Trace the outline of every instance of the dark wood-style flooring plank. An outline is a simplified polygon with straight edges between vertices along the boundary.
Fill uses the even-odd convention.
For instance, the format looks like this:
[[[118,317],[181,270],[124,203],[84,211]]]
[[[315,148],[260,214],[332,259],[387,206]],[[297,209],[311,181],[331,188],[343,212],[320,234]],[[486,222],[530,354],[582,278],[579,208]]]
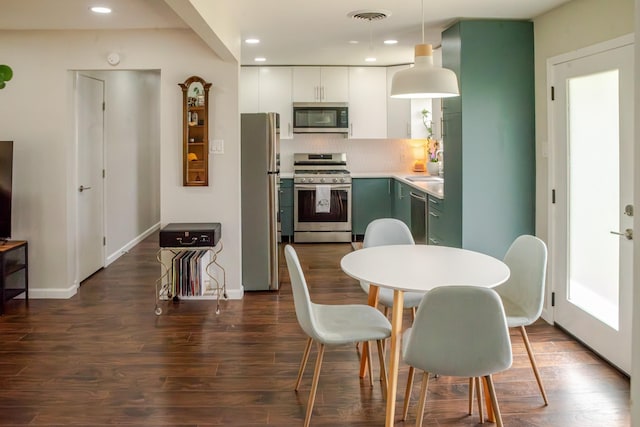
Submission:
[[[77,295],[68,300],[32,300],[27,308],[22,301],[7,301],[6,314],[0,317],[0,426],[164,426],[189,427],[238,426],[302,426],[315,358],[314,347],[299,393],[292,391],[306,338],[297,323],[286,266],[281,260],[282,285],[280,291],[247,293],[243,300],[221,301],[222,313],[215,315],[215,301],[163,302],[163,315],[154,315],[154,283],[161,269],[155,258],[159,243],[157,233],[83,283]],[[612,427],[629,426],[629,380],[560,330],[541,321],[528,329],[551,404],[544,408],[519,332],[512,331],[514,367],[495,376],[496,387],[505,426]],[[330,347],[325,355],[311,426],[372,426],[384,424],[384,402],[380,382],[358,378],[359,354],[353,345]],[[366,297],[356,281],[343,274],[339,265],[341,257],[352,250],[350,244],[295,244],[313,299],[317,303],[366,303]],[[478,426],[478,414],[467,416],[467,379],[441,377],[431,380],[424,426]],[[419,385],[416,380],[409,418],[405,423],[396,418],[396,425],[413,426]],[[399,375],[399,390],[404,390],[408,369],[402,364]],[[410,323],[409,311],[405,312],[405,326]],[[378,371],[377,357],[373,359],[375,376]],[[395,400],[402,405],[401,391]]]

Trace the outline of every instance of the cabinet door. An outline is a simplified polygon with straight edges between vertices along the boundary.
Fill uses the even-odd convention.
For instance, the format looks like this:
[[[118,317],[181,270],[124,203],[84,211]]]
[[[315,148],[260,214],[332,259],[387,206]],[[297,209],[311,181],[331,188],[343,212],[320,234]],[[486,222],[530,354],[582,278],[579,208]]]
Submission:
[[[387,178],[359,178],[353,180],[352,185],[352,224],[353,234],[358,235],[364,235],[367,225],[372,221],[376,219],[389,217],[391,214],[391,195],[390,180]]]
[[[402,221],[411,229],[411,206],[410,187],[398,181],[394,180],[394,194],[392,210],[393,212],[393,217]]]
[[[292,71],[290,67],[260,67],[259,106],[261,112],[275,112],[279,113],[280,135],[280,139],[289,139],[293,138],[292,129]]]
[[[280,213],[281,231],[282,235],[290,237],[293,236],[293,179],[282,179],[280,186],[280,195],[279,199],[280,207]]]
[[[256,67],[241,67],[240,73],[239,96],[239,107],[241,113],[255,113],[260,111],[259,106],[260,75],[259,74],[260,68]]]
[[[391,84],[393,76],[396,72],[410,67],[406,65],[387,67],[387,138],[393,138],[404,139],[412,137],[411,130],[411,99],[390,98]]]
[[[387,99],[386,82],[386,70],[382,67],[349,67],[349,104],[350,138],[386,138],[387,134],[387,118],[386,103]]]
[[[349,67],[321,67],[321,89],[320,94],[321,96],[320,101],[325,102],[349,102]]]
[[[320,102],[320,67],[293,67],[293,102]]]

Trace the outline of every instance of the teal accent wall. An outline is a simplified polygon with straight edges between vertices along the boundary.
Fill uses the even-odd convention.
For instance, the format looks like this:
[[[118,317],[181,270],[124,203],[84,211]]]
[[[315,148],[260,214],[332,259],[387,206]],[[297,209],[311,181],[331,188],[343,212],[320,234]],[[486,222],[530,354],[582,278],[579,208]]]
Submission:
[[[442,45],[443,65],[454,70],[459,78],[461,97],[443,100],[445,167],[445,197],[447,204],[447,215],[452,222],[453,243],[458,246],[483,252],[501,258],[514,239],[521,234],[533,234],[535,225],[535,140],[533,23],[525,21],[463,20],[443,32]]]

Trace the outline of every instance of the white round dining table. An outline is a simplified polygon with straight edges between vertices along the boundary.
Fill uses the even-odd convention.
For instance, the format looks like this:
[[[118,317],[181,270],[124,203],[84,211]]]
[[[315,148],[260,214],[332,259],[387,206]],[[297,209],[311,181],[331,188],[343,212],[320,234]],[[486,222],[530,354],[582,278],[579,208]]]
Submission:
[[[494,287],[506,281],[510,275],[510,270],[504,262],[488,255],[469,250],[451,247],[428,245],[393,245],[370,247],[354,251],[344,256],[341,261],[341,268],[350,277],[371,283],[368,304],[377,307],[379,287],[394,289],[394,299],[392,317],[391,350],[386,405],[386,417],[385,426],[390,427],[394,424],[398,371],[400,359],[400,336],[402,329],[403,296],[405,291],[418,292],[426,292],[438,286],[455,285]],[[360,376],[364,375],[367,359],[363,357]]]

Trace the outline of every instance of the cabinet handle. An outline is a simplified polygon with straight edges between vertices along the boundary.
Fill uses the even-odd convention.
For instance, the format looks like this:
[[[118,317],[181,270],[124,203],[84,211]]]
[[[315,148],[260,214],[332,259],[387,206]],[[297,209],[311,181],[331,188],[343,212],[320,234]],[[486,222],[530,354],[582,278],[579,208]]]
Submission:
[[[78,190],[79,192],[83,192],[84,190],[88,190],[92,188],[90,187],[86,187],[82,185],[81,184]]]
[[[414,198],[423,202],[426,202],[426,197],[425,197],[413,192],[410,192],[410,196],[413,198]]]
[[[434,213],[435,212],[429,212],[429,215],[432,217],[437,218],[435,219],[439,218],[439,215]]]
[[[406,127],[406,133],[407,137],[411,137],[411,123],[409,122],[407,122]]]
[[[318,86],[314,86],[314,100],[318,101],[319,99],[319,90]]]
[[[445,135],[445,123],[444,118],[440,118],[441,132],[441,137],[444,137]]]
[[[353,136],[353,123],[350,123],[350,128],[349,126],[350,130],[350,136]]]
[[[324,88],[324,86],[321,86],[321,101],[324,101],[325,97]]]

